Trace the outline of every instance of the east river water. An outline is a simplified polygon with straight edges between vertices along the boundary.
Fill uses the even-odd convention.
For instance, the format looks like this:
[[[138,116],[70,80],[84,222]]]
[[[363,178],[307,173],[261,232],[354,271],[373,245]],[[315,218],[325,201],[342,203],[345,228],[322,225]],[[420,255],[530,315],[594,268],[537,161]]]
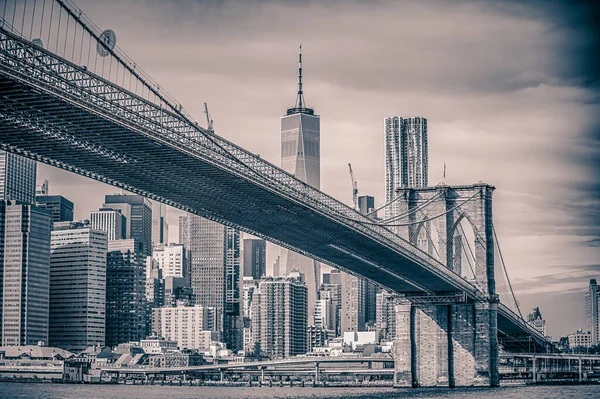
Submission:
[[[236,399],[312,398],[334,398],[363,399],[372,398],[383,399],[406,398],[433,399],[439,398],[474,399],[561,399],[600,398],[600,385],[574,386],[516,386],[491,389],[487,388],[438,389],[434,388],[422,389],[362,388],[336,388],[244,387],[229,387],[149,386],[95,385],[38,384],[16,383],[0,383],[0,398],[23,399],[85,399],[89,398],[98,399]]]

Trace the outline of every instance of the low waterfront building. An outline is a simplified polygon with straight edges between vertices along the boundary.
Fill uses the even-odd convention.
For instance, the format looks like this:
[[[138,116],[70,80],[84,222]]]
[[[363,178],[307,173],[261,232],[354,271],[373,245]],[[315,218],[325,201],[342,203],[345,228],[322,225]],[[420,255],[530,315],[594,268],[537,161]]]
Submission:
[[[199,366],[204,364],[203,356],[197,352],[191,352],[187,353],[183,352],[169,352],[150,356],[148,359],[148,366],[151,368],[160,368],[183,367]]]
[[[590,331],[584,332],[581,328],[574,333],[567,335],[569,349],[573,349],[579,347],[592,347],[592,334]]]
[[[31,378],[35,376],[43,376],[46,378],[58,378],[62,377],[65,360],[72,358],[76,355],[60,348],[30,345],[26,346],[0,346],[0,377],[16,377]]]
[[[140,346],[145,353],[152,354],[156,354],[165,353],[177,350],[178,346],[177,342],[155,336],[152,336],[147,338],[140,341]]]

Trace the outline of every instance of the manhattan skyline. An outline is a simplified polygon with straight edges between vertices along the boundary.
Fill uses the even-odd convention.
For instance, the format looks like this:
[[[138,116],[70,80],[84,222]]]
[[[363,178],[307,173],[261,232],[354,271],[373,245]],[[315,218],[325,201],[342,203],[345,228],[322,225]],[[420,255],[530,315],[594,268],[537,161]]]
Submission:
[[[429,122],[430,186],[443,180],[443,163],[447,164],[446,184],[485,182],[495,185],[495,221],[508,270],[524,313],[538,305],[548,320],[549,335],[561,336],[575,324],[583,326],[583,296],[588,280],[600,271],[599,223],[598,124],[597,90],[591,84],[597,76],[583,68],[583,56],[592,49],[586,32],[585,8],[567,9],[557,2],[542,10],[509,2],[493,5],[468,3],[446,4],[442,13],[435,2],[395,4],[382,1],[374,6],[360,2],[319,4],[310,1],[288,5],[272,2],[224,3],[183,3],[176,7],[169,3],[111,3],[105,8],[86,0],[77,3],[102,28],[112,28],[118,35],[118,45],[142,66],[204,126],[203,101],[209,102],[217,133],[279,165],[279,116],[294,101],[298,42],[304,43],[306,101],[321,114],[322,191],[351,204],[351,189],[346,164],[353,163],[361,195],[374,195],[378,206],[384,201],[383,117],[391,115],[424,116]],[[103,196],[119,190],[40,165],[37,178],[51,180],[51,194],[61,194],[75,202],[75,219],[89,218],[89,211],[100,208]],[[169,209],[169,225],[176,226],[179,213]],[[417,56],[398,63],[402,53],[413,51]],[[176,241],[177,229],[172,228],[170,241]],[[581,47],[566,49],[574,39]],[[451,13],[452,18],[443,20],[443,13]],[[272,250],[266,265],[272,265]],[[366,27],[357,33],[356,26]],[[136,14],[133,23],[128,16]]]

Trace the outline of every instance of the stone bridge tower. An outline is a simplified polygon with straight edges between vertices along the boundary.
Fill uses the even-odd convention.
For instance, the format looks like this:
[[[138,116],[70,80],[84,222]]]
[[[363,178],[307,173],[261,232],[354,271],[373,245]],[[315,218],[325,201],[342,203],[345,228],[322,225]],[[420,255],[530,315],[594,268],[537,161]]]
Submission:
[[[479,289],[481,296],[477,301],[457,302],[444,302],[434,298],[428,304],[427,299],[415,301],[410,299],[396,307],[396,319],[397,332],[394,352],[396,361],[395,386],[495,386],[499,385],[498,366],[497,310],[498,301],[495,289],[494,270],[494,249],[492,215],[492,195],[494,187],[483,183],[468,186],[440,186],[416,189],[402,188],[397,190],[399,219],[390,223],[396,232],[440,262],[440,267],[451,269]]]

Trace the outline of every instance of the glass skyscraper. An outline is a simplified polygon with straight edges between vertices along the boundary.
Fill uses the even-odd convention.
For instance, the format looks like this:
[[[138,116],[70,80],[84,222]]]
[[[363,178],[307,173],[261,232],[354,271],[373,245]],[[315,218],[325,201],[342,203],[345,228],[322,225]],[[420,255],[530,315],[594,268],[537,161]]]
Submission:
[[[315,114],[313,109],[307,107],[304,101],[302,85],[302,55],[300,46],[299,63],[299,76],[297,97],[295,106],[287,110],[286,115],[281,118],[281,168],[315,188],[320,190],[320,116]],[[309,320],[311,319],[315,302],[318,298],[320,271],[320,264],[304,256],[285,249],[281,249],[281,271],[286,274],[296,270],[303,274],[308,290],[308,298]]]
[[[12,200],[27,204],[35,204],[36,186],[36,161],[0,150],[0,200]]]
[[[193,214],[188,214],[179,218],[180,233],[180,241],[186,249],[188,260],[188,274],[196,305],[215,308],[222,320],[217,320],[217,329],[223,331],[225,341],[230,349],[236,350],[241,349],[242,343],[240,320],[241,261],[240,256],[240,232],[235,229],[201,217]]]
[[[87,222],[55,222],[51,237],[50,292],[50,345],[77,352],[93,345],[105,345],[106,280],[107,232],[93,229]]]
[[[50,235],[51,217],[48,211],[32,205],[24,205],[9,201],[0,200],[0,298],[1,340],[3,346],[34,345],[41,341],[48,343],[50,260]]]
[[[104,208],[120,209],[122,214],[126,217],[126,238],[131,238],[137,240],[142,246],[143,253],[148,256],[152,256],[152,203],[146,198],[140,195],[132,195],[117,194],[113,195],[106,195],[105,198]]]

